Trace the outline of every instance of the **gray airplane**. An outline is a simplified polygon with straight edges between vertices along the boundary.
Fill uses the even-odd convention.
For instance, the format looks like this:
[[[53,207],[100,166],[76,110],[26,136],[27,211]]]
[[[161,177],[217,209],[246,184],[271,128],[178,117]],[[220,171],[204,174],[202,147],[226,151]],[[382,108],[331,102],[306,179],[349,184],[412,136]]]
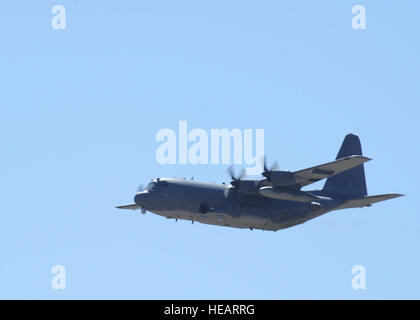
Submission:
[[[137,193],[134,198],[135,204],[118,206],[119,209],[140,209],[142,213],[150,212],[172,219],[182,219],[215,225],[242,228],[269,230],[275,231],[300,224],[334,210],[371,206],[374,203],[402,196],[401,194],[387,194],[371,196],[367,196],[367,191],[363,164],[371,159],[363,156],[359,138],[355,135],[349,133],[345,138],[335,161],[293,172],[276,170],[276,164],[268,168],[265,160],[262,175],[265,179],[253,180],[243,180],[244,170],[239,176],[235,176],[232,168],[228,168],[232,179],[230,185],[210,183],[184,179],[170,178],[158,178],[151,181],[144,190]],[[323,179],[327,179],[322,190],[313,190],[305,191],[300,189]]]

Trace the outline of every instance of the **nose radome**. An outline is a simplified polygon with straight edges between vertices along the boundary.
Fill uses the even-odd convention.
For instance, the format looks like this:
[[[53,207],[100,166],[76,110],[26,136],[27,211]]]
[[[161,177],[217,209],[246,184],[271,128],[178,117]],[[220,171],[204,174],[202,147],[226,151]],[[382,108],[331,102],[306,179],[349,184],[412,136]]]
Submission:
[[[146,191],[142,191],[142,192],[137,193],[134,198],[134,202],[137,204],[142,205],[143,202],[147,195],[147,192]]]

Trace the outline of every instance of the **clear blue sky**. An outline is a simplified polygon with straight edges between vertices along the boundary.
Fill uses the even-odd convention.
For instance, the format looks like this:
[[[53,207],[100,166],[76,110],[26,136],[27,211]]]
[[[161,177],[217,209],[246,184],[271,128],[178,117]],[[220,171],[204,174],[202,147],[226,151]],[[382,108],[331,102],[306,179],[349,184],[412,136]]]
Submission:
[[[0,298],[162,298],[166,299],[239,298],[253,299],[312,298],[420,298],[420,275],[419,149],[420,63],[419,27],[420,3],[412,1],[209,1],[3,1],[0,5],[1,58],[0,63],[1,216],[0,231]],[[263,128],[265,132],[265,152],[284,169],[297,170],[334,159],[345,134],[352,132],[360,135],[365,155],[374,159],[365,165],[369,194],[399,192],[408,196],[366,208],[334,212],[296,227],[276,232],[249,231],[169,220],[150,214],[144,216],[118,211],[114,206],[131,202],[137,185],[159,176],[195,176],[196,180],[227,181],[226,165],[183,165],[161,166],[155,160],[157,130],[164,128],[177,129],[179,120],[187,120],[190,128]],[[351,28],[351,7],[356,4],[366,5],[367,30],[356,31]],[[65,266],[67,274],[66,291],[51,289],[51,267],[58,264]],[[57,4],[63,4],[67,11],[67,30],[53,30],[51,8]],[[360,264],[366,267],[366,291],[356,291],[351,288],[352,266]]]

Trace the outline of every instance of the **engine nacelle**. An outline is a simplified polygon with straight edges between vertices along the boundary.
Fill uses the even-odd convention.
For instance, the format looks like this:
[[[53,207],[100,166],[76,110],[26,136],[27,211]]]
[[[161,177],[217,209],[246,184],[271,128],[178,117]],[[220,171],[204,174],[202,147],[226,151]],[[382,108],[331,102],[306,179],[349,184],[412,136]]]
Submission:
[[[274,185],[284,187],[297,185],[297,181],[293,173],[289,171],[271,171],[269,177],[269,181]]]
[[[259,182],[255,180],[237,180],[236,185],[238,191],[245,194],[258,194],[258,186]]]

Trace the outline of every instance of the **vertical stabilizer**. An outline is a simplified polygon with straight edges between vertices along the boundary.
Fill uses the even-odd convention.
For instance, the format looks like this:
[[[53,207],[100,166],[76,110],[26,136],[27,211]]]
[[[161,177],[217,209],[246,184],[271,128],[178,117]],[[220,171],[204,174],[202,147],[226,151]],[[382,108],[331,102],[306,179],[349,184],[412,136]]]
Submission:
[[[347,198],[361,198],[367,195],[367,191],[364,168],[363,164],[358,166],[327,179],[323,189],[328,195]],[[337,159],[353,155],[362,155],[362,150],[360,141],[357,135],[348,134],[345,138],[336,158]]]

